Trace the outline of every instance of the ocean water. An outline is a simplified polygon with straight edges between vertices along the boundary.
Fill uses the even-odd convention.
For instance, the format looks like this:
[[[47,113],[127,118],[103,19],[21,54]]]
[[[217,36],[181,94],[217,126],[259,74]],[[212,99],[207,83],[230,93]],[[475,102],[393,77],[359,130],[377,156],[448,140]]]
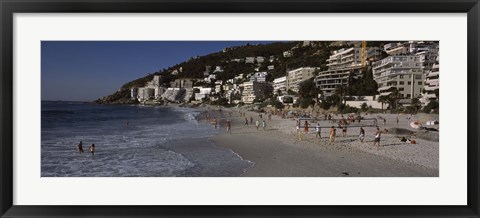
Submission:
[[[211,137],[224,129],[215,129],[210,125],[203,122],[197,123],[195,117],[200,111],[188,108],[178,108],[159,106],[96,105],[96,104],[73,102],[55,102],[43,101],[41,115],[41,177],[166,177],[193,176],[210,177],[239,176],[254,164],[243,159],[229,149],[217,147],[210,141]],[[85,153],[79,155],[76,146],[82,140]],[[88,149],[91,143],[95,144],[95,155],[89,154]]]

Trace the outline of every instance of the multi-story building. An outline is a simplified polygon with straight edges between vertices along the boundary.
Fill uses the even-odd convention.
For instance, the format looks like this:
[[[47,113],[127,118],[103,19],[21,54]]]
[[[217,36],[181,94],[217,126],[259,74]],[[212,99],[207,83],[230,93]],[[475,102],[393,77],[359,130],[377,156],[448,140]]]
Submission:
[[[434,42],[414,41],[408,41],[404,42],[400,42],[388,43],[384,45],[384,50],[389,56],[404,55],[410,55],[418,53],[425,51],[429,51],[433,50],[438,49],[438,43]]]
[[[140,102],[148,100],[154,97],[155,91],[155,89],[145,87],[142,87],[138,88],[138,93],[137,98]]]
[[[252,75],[251,74],[250,81],[265,82],[266,82],[266,76],[269,74],[266,72],[257,72]]]
[[[390,56],[401,55],[405,55],[410,54],[410,48],[409,44],[402,42],[396,42],[394,43],[388,43],[384,45],[384,51]]]
[[[313,77],[314,76],[314,72],[320,68],[314,67],[301,67],[303,68],[299,68],[289,71],[288,71],[286,79],[286,90],[291,90],[295,92],[298,92],[300,83]]]
[[[192,88],[193,86],[193,80],[191,79],[177,79],[174,81],[170,82],[170,87],[173,88]]]
[[[334,51],[327,61],[328,70],[319,72],[315,79],[316,86],[323,91],[324,95],[330,95],[334,93],[335,89],[339,86],[348,86],[350,77],[354,78],[358,78],[363,76],[363,69],[365,68],[369,61],[375,61],[381,59],[381,50],[377,47],[368,47],[365,52],[365,56],[362,55],[362,47],[351,47],[349,48],[343,48],[339,50]]]
[[[351,47],[349,48],[343,48],[339,50],[334,51],[332,55],[327,60],[327,65],[330,70],[352,68],[358,68],[362,67],[362,60],[361,47]],[[367,59],[372,58],[376,59],[381,56],[381,52],[379,48],[375,47],[369,47],[366,52],[367,54]]]
[[[154,99],[159,99],[164,92],[166,88],[161,86],[160,81],[161,76],[159,75],[154,75],[153,79],[150,81],[148,81],[144,87],[135,87],[131,89],[131,99],[136,99],[140,101],[145,101],[153,98]]]
[[[422,100],[424,104],[427,104],[429,101],[434,100],[439,100],[436,98],[438,98],[436,94],[435,94],[439,89],[439,65],[438,60],[432,67],[431,71],[426,75],[425,85],[424,88],[425,92],[423,95]]]
[[[245,63],[249,64],[250,62],[251,64],[255,63],[255,57],[246,57],[245,59]]]
[[[408,55],[410,56],[390,56],[374,63],[373,68],[373,75],[374,79],[378,84],[380,95],[389,95],[395,87],[400,93],[401,97],[406,98],[421,97],[421,91],[424,86],[424,79],[425,77],[423,73],[422,64],[419,56]]]
[[[282,77],[279,78],[275,79],[274,78],[273,84],[273,88],[274,94],[277,94],[279,92],[283,94],[286,93],[286,76]]]
[[[266,85],[268,85],[264,82],[250,81],[248,82],[244,82],[243,84],[242,101],[245,103],[249,103],[247,104],[253,103],[254,100],[259,98],[263,98],[265,97]]]
[[[133,87],[135,88],[131,88],[131,100],[137,99],[138,93],[138,87]]]

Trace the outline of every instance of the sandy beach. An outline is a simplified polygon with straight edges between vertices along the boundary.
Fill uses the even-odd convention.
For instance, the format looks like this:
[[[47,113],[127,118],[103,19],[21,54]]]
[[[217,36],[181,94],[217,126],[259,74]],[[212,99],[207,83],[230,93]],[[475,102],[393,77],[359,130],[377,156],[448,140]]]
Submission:
[[[337,138],[335,144],[329,146],[328,139],[328,128],[321,129],[322,140],[315,137],[315,128],[311,128],[308,134],[302,136],[302,141],[298,140],[295,128],[297,119],[283,119],[278,116],[272,115],[271,120],[263,113],[263,119],[259,119],[259,113],[243,110],[245,117],[241,116],[238,109],[224,109],[220,112],[213,110],[208,111],[217,117],[220,127],[226,130],[225,123],[228,118],[232,124],[232,132],[218,135],[212,138],[213,142],[218,146],[228,148],[243,158],[254,163],[242,176],[251,177],[343,177],[351,176],[358,177],[434,177],[438,176],[439,143],[432,140],[426,140],[419,137],[413,137],[417,144],[412,144],[400,141],[399,135],[392,132],[382,134],[381,146],[373,146],[374,135],[376,131],[376,127],[365,127],[365,142],[358,141],[359,127],[348,128],[346,137],[342,136],[342,130],[337,128]],[[409,126],[410,122],[417,120],[424,122],[425,117],[415,115],[408,120],[408,115],[384,114],[361,114],[365,118],[377,118],[379,128],[383,130],[391,130],[395,128],[405,129],[416,132],[417,131]],[[318,122],[323,128],[333,124],[323,120]],[[253,124],[244,125],[244,118],[253,118]],[[255,127],[255,120],[260,120],[260,127],[258,131]],[[266,129],[262,130],[262,120],[267,121]],[[366,120],[362,125],[373,124],[373,121]],[[383,122],[383,118],[387,119],[385,125]],[[400,118],[397,125],[396,117]],[[430,134],[438,134],[438,131]]]

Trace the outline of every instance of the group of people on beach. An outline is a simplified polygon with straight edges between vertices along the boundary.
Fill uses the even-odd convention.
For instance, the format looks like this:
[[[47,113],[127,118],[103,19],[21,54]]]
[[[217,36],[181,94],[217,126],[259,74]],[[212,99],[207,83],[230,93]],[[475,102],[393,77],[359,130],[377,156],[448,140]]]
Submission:
[[[296,130],[297,132],[298,141],[302,141],[302,134],[307,135],[309,132],[310,124],[306,119],[304,122],[303,127],[304,129],[303,134],[300,130],[301,128],[300,124],[300,120],[297,120]],[[388,130],[381,130],[378,126],[376,127],[377,131],[375,132],[374,141],[374,146],[380,146],[381,133],[388,132]],[[331,126],[329,130],[329,145],[335,144],[335,140],[337,135],[336,131],[337,129],[335,126]],[[317,125],[313,128],[315,128],[315,138],[320,139],[322,139],[321,132],[321,128],[322,128],[318,122]],[[360,127],[360,131],[358,137],[358,138],[363,144],[365,137],[365,129],[362,127]],[[347,126],[345,125],[339,125],[339,127],[338,128],[342,129],[342,136],[345,137],[347,136]]]
[[[77,150],[79,153],[80,154],[84,153],[83,147],[83,143],[81,140],[78,145],[77,143]],[[92,156],[94,156],[95,150],[95,144],[92,143],[89,147],[89,152],[90,152]]]

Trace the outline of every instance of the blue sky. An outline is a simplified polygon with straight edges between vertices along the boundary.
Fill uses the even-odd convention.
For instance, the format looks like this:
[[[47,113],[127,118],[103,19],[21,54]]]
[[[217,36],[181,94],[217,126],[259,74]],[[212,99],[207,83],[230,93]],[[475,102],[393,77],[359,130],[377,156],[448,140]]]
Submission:
[[[197,55],[204,55],[214,52],[220,51],[225,47],[239,45],[265,43],[270,42],[224,41],[43,41],[41,45],[41,100],[88,101],[92,101],[96,99],[113,93],[125,83],[179,63]]]

